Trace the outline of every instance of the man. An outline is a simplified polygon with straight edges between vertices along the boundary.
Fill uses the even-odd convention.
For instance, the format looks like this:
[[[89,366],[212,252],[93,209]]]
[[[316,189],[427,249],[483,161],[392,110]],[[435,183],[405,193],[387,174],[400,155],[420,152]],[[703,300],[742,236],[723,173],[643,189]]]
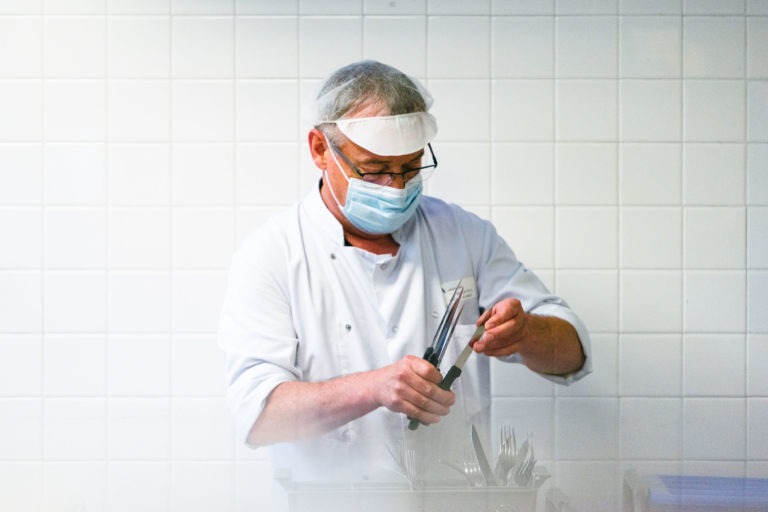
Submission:
[[[321,86],[314,100],[313,127],[308,134],[309,151],[322,177],[306,198],[255,231],[233,257],[228,291],[221,317],[220,344],[227,354],[230,403],[239,439],[252,446],[275,445],[274,463],[290,465],[294,479],[358,478],[377,479],[393,469],[394,459],[387,454],[406,436],[409,417],[429,426],[449,417],[459,424],[480,421],[490,402],[490,357],[521,363],[555,382],[568,383],[591,371],[588,332],[563,300],[550,294],[536,276],[521,264],[490,223],[455,206],[422,194],[424,182],[437,165],[430,143],[437,129],[428,92],[417,82],[396,69],[374,61],[364,61],[339,68]],[[462,313],[444,360],[451,364],[478,324],[486,327],[453,390],[440,389],[441,371],[421,357],[439,323],[450,295],[459,282],[464,289]],[[435,433],[437,426],[419,429]]]

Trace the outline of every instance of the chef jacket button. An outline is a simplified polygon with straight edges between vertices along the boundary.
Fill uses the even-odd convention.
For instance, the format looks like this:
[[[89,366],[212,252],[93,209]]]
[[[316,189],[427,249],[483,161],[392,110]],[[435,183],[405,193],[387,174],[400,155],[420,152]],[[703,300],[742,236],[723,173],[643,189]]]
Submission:
[[[335,253],[330,253],[330,257],[333,261],[334,259],[335,261],[336,257]]]
[[[398,332],[398,326],[393,326],[392,329],[393,332],[396,333]]]
[[[434,318],[438,318],[439,314],[438,311],[434,310],[432,312],[432,317]]]
[[[382,270],[386,270],[386,269],[388,265],[387,263],[382,263],[380,266]]]
[[[345,330],[349,332],[350,330],[351,332],[352,326],[350,324],[345,324]]]

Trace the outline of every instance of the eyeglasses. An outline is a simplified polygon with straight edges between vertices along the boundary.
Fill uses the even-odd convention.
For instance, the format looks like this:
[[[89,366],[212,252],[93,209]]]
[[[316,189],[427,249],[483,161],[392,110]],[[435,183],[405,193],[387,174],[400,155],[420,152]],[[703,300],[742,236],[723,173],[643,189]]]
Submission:
[[[437,166],[437,161],[430,143],[427,144],[433,164],[418,167],[400,172],[380,171],[382,172],[361,172],[358,168],[335,144],[330,143],[331,148],[344,160],[357,175],[361,180],[371,183],[387,186],[391,184],[396,177],[401,177],[405,183],[418,175],[423,180],[428,179],[432,174]]]

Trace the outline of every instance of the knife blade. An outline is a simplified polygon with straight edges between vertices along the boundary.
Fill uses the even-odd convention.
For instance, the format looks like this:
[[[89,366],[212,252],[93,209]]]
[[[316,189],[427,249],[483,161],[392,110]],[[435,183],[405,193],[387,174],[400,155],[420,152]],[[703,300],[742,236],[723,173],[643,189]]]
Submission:
[[[471,433],[472,443],[479,466],[488,486],[497,486],[498,484],[491,468],[489,462],[474,424],[471,426]]]
[[[450,389],[451,385],[461,373],[464,365],[473,351],[473,344],[484,334],[484,326],[480,325],[475,331],[468,342],[466,346],[461,352],[453,366],[449,370],[439,385],[439,387],[446,390]]]
[[[438,367],[440,358],[445,347],[445,343],[450,336],[449,332],[451,328],[458,320],[456,313],[456,308],[461,301],[463,289],[459,283],[454,289],[443,316],[433,337],[432,343],[425,351],[423,358]]]

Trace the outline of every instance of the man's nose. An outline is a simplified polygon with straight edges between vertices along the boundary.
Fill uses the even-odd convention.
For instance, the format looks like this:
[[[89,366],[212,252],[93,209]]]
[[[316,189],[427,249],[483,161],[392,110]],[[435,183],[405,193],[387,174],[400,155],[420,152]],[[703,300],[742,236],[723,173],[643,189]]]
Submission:
[[[401,189],[405,188],[406,179],[405,178],[403,174],[397,174],[393,175],[392,180],[389,185],[391,187]]]

